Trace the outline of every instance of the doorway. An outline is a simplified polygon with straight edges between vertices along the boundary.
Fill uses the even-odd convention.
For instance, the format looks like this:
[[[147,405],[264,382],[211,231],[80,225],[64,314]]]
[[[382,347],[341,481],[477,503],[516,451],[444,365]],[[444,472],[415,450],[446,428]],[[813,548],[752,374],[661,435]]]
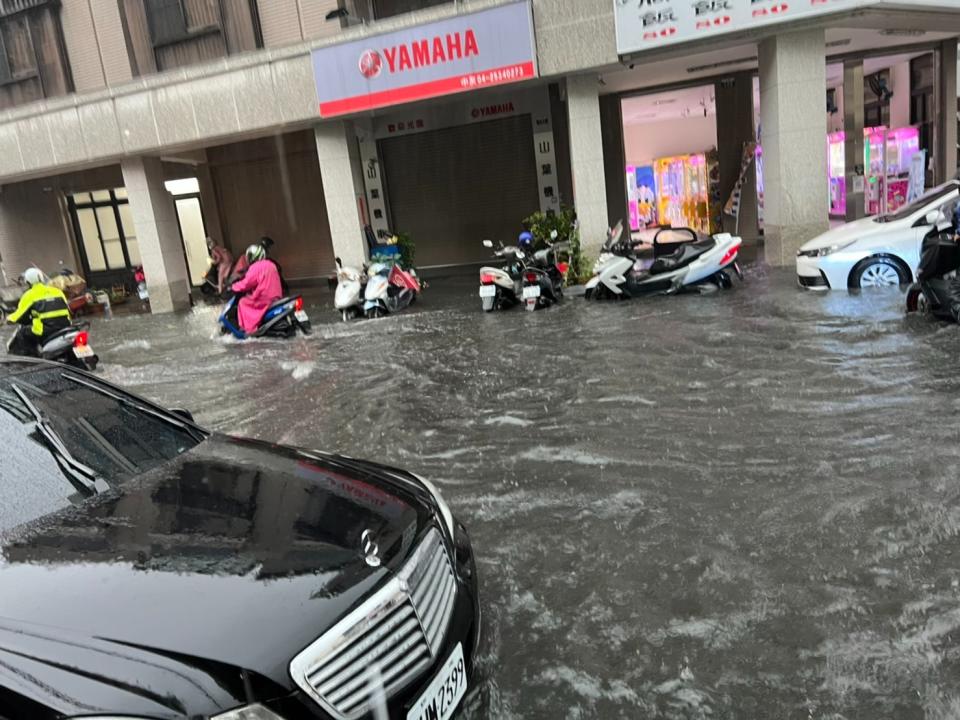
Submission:
[[[209,266],[209,254],[206,241],[207,236],[202,209],[198,179],[194,177],[167,181],[164,186],[173,197],[190,280],[192,287],[201,285]]]

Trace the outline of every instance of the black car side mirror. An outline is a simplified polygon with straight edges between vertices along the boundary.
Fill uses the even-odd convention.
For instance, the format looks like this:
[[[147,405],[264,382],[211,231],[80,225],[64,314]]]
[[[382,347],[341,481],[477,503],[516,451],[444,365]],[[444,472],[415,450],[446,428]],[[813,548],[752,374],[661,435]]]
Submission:
[[[190,422],[194,422],[194,418],[191,412],[185,409],[179,408],[174,408],[169,411],[175,415]]]

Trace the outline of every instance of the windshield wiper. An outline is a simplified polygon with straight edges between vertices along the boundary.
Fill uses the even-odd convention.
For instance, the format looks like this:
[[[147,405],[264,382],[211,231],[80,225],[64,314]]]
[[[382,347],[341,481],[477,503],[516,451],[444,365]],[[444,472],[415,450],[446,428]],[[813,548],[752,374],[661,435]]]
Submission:
[[[37,431],[49,447],[60,464],[72,480],[76,482],[91,495],[98,494],[109,487],[97,475],[95,471],[73,457],[62,440],[43,415],[18,384],[11,383],[9,387],[17,396],[34,419]]]
[[[199,443],[205,440],[206,436],[196,428],[165,413],[139,403],[128,397],[113,392],[95,383],[89,381],[81,377],[63,373],[62,377],[71,382],[78,384],[119,402],[158,419],[185,432],[194,440]]]

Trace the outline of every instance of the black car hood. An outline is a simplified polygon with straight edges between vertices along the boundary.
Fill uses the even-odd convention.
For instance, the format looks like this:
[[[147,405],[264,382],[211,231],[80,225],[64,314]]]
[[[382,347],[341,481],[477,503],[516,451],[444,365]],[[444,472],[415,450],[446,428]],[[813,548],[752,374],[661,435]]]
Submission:
[[[430,501],[410,478],[365,463],[215,436],[170,464],[83,503],[21,528],[0,542],[0,674],[6,662],[4,648],[41,663],[59,662],[56,637],[70,638],[73,655],[88,645],[93,653],[146,653],[194,666],[208,663],[246,669],[288,690],[293,689],[287,670],[289,661],[389,577],[404,560],[433,517]],[[369,529],[379,546],[381,565],[373,568],[362,555],[360,535]]]

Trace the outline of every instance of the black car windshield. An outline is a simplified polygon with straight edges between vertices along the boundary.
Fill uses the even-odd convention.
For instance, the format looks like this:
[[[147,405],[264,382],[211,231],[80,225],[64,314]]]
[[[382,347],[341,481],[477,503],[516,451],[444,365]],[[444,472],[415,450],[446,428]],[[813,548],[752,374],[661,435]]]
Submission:
[[[46,368],[0,377],[0,432],[5,440],[5,456],[0,464],[0,533],[90,496],[110,484],[116,484],[163,464],[196,446],[205,437],[197,429],[111,387],[64,369]]]
[[[877,222],[886,223],[899,221],[907,218],[934,202],[938,199],[943,198],[944,200],[952,193],[956,192],[958,186],[954,182],[933,189],[913,202],[906,205],[901,208],[896,212],[876,217]]]

